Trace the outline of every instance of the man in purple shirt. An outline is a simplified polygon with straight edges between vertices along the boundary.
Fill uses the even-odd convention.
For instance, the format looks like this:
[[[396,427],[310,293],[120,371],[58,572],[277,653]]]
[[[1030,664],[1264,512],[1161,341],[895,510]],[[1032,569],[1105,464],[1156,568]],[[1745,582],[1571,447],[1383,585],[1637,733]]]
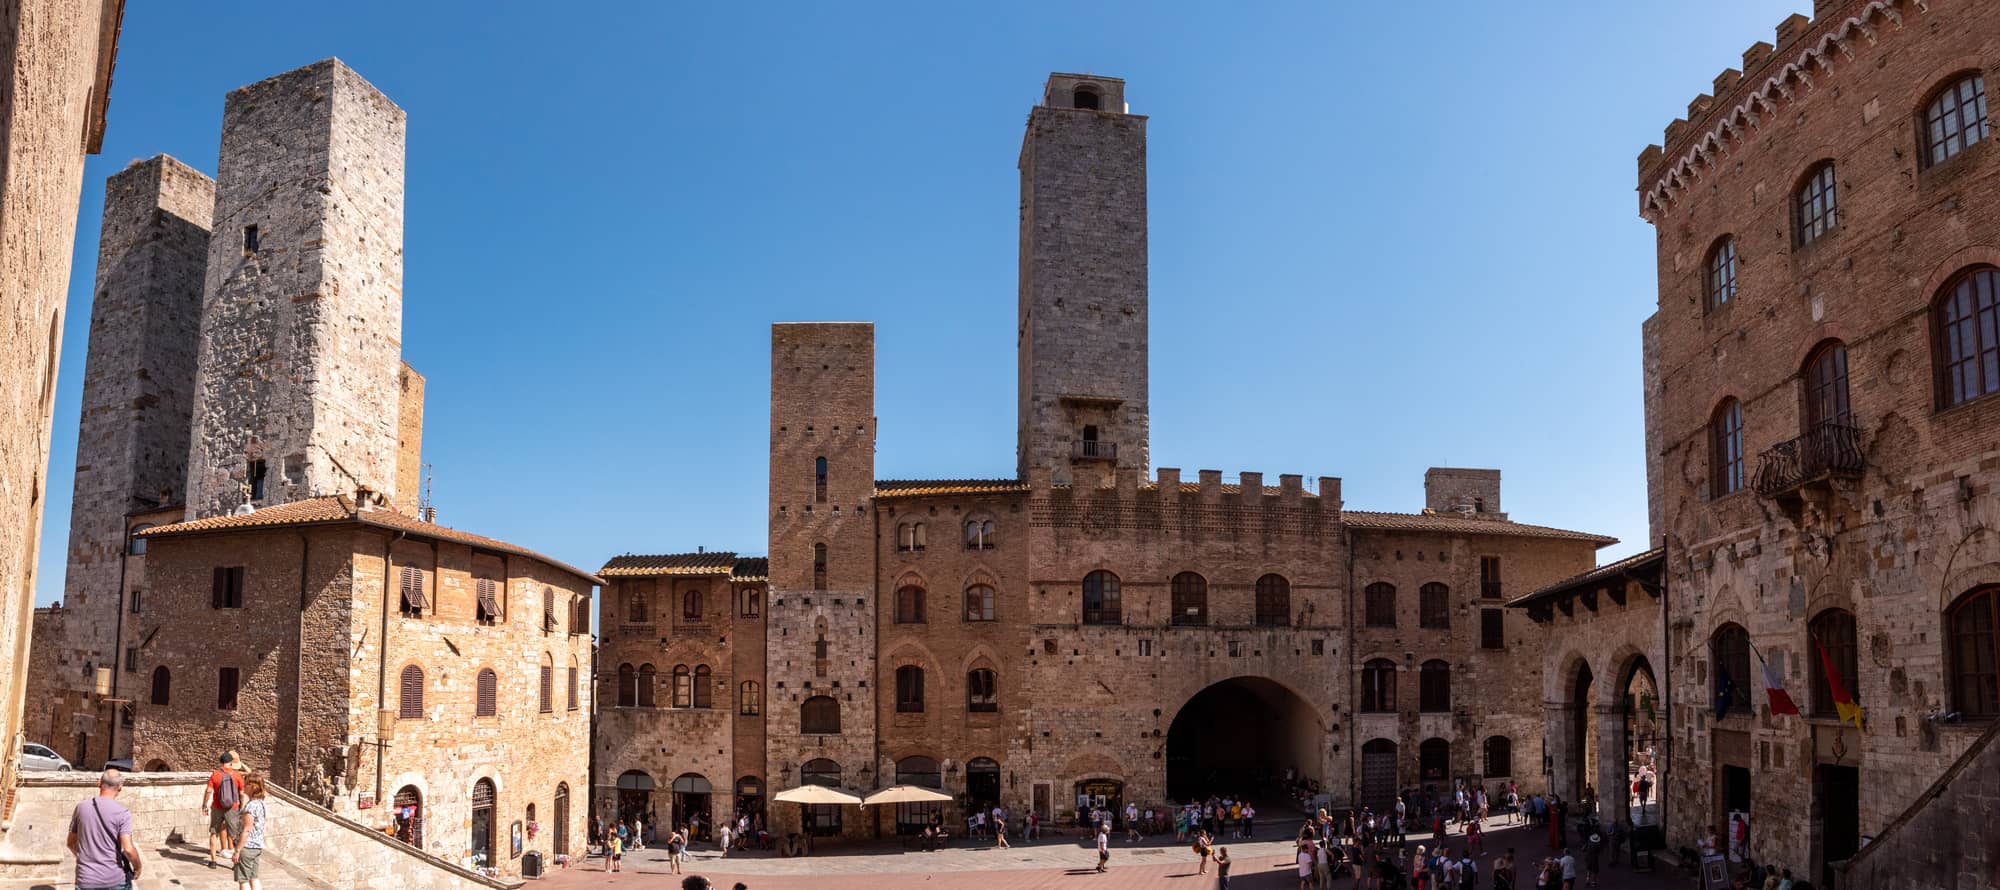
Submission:
[[[76,859],[75,887],[79,890],[129,890],[142,868],[139,852],[132,838],[132,813],[115,799],[122,790],[123,776],[117,769],[106,769],[100,779],[97,796],[79,803],[74,812],[68,833],[67,846]],[[120,862],[121,853],[130,870]]]

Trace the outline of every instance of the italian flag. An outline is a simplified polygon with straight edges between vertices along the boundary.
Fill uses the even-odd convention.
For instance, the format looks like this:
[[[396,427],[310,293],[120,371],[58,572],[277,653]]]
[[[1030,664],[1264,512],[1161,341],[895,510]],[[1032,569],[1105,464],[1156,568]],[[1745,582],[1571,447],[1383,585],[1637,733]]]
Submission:
[[[1798,715],[1800,711],[1782,685],[1781,679],[1764,658],[1760,650],[1756,652],[1769,697],[1771,713],[1775,715],[1783,714]]]

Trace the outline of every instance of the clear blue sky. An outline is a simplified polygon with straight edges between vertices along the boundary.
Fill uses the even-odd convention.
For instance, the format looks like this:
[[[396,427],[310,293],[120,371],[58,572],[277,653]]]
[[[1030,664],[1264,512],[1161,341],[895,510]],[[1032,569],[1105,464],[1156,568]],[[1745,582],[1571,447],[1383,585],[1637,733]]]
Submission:
[[[213,174],[226,91],[337,54],[409,111],[404,354],[429,379],[424,457],[433,464],[440,521],[519,543],[590,569],[622,551],[766,550],[768,323],[784,320],[874,320],[878,352],[879,478],[1013,475],[1018,154],[1023,122],[1050,70],[1124,76],[1132,112],[1149,115],[1153,452],[1155,465],[1341,476],[1351,509],[1418,510],[1428,465],[1501,467],[1513,518],[1619,536],[1607,559],[1646,546],[1638,326],[1656,304],[1652,229],[1636,216],[1635,158],[1712,78],[1807,0],[1373,4],[918,4],[534,4],[352,1],[338,4],[128,3],[104,150],[86,169],[58,396],[38,602],[60,595],[102,181],[130,161],[165,151]]]

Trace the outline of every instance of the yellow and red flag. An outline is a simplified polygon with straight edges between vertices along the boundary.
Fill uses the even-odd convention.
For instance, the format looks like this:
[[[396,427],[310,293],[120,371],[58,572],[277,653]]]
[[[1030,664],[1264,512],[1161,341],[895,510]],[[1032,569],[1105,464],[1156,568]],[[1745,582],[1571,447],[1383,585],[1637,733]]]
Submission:
[[[1842,721],[1853,720],[1858,730],[1863,729],[1861,708],[1845,687],[1841,677],[1823,645],[1814,637],[1814,643],[1822,663],[1830,695],[1834,703],[1838,717]]]

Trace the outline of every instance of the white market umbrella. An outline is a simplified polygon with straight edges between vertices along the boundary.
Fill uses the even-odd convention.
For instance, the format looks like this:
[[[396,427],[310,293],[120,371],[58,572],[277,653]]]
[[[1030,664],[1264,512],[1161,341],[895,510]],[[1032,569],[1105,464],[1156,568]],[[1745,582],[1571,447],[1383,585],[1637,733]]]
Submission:
[[[913,803],[946,802],[952,800],[951,796],[929,788],[905,784],[892,786],[870,794],[861,802],[867,805]]]
[[[832,788],[809,784],[779,792],[772,797],[773,801],[813,805],[861,805],[863,801],[861,797]]]

